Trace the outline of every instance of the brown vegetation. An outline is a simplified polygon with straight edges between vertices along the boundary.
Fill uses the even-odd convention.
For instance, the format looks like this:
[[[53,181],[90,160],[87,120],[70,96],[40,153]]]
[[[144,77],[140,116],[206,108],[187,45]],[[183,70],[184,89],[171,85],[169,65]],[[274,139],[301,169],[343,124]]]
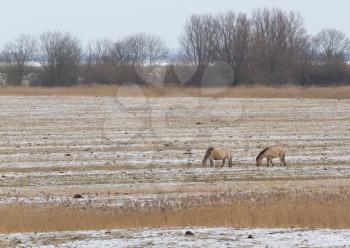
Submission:
[[[94,85],[90,86],[56,87],[51,88],[41,87],[0,87],[0,95],[5,96],[90,96],[102,96],[135,97],[193,97],[203,96],[212,97],[252,98],[294,98],[335,99],[350,99],[350,86],[336,87],[307,87],[291,86],[280,88],[257,85],[250,87],[216,88],[211,87],[207,88],[194,88],[172,87],[161,88],[153,87],[114,86],[100,85]]]
[[[81,206],[36,206],[22,205],[4,206],[0,208],[0,232],[14,232],[79,230],[96,229],[119,228],[160,227],[205,226],[211,227],[220,226],[245,227],[289,227],[312,228],[350,228],[350,202],[341,200],[299,199],[275,199],[255,202],[251,200],[237,201],[220,205],[199,206],[190,208],[182,208],[177,210],[159,207],[152,208],[144,207],[135,208],[131,210],[109,207],[100,208]]]

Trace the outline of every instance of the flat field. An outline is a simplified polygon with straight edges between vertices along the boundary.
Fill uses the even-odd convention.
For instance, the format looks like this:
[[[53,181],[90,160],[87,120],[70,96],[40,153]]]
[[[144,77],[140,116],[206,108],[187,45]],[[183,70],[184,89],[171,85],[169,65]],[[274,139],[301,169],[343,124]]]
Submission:
[[[120,97],[72,96],[0,96],[0,232],[28,232],[80,230],[95,230],[121,228],[203,226],[210,227],[258,227],[346,228],[350,227],[350,99],[254,98],[182,97]],[[231,147],[234,152],[234,167],[203,168],[201,163],[206,149],[211,146]],[[255,158],[262,148],[275,144],[283,146],[286,151],[287,167],[279,166],[278,159],[272,167],[255,166]],[[196,231],[214,232],[215,228]],[[175,228],[164,232],[181,232]],[[217,229],[225,233],[235,230]],[[258,232],[269,232],[269,228]],[[122,228],[113,232],[123,232]]]
[[[161,229],[149,228],[144,229],[125,229],[111,230],[89,231],[63,232],[35,233],[0,235],[0,240],[4,239],[3,243],[0,241],[0,245],[11,247],[40,247],[44,248],[55,247],[61,248],[104,247],[170,247],[174,248],[183,247],[190,247],[199,248],[204,246],[213,247],[257,247],[262,248],[269,247],[273,248],[288,247],[348,247],[350,230],[331,230],[327,229],[321,230],[299,229],[277,229],[215,228],[165,228]],[[190,231],[193,235],[185,235],[186,231]]]

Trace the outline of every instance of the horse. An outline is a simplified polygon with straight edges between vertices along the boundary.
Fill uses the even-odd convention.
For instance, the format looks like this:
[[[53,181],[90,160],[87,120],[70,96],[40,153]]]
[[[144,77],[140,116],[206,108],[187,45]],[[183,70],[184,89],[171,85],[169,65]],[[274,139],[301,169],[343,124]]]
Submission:
[[[214,160],[222,160],[222,164],[221,167],[224,167],[225,162],[227,159],[229,163],[229,167],[232,167],[232,152],[230,149],[226,148],[218,148],[210,147],[206,152],[204,158],[202,162],[203,167],[206,167],[208,158],[210,162],[210,167],[213,167],[214,163]]]
[[[267,166],[269,166],[270,162],[272,166],[274,165],[272,161],[273,158],[275,158],[279,157],[280,161],[280,163],[281,167],[282,165],[286,166],[285,157],[285,152],[283,148],[278,146],[272,146],[266,148],[260,152],[256,159],[256,165],[259,166],[261,165],[261,162],[265,157],[267,161]]]

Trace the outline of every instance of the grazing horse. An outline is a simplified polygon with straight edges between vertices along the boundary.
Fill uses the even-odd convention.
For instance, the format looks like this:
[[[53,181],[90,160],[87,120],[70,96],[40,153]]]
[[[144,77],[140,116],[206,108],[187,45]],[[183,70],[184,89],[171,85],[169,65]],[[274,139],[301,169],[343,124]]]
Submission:
[[[279,157],[280,161],[280,165],[282,165],[286,166],[285,157],[285,153],[283,148],[278,146],[274,146],[266,148],[260,152],[256,159],[256,165],[259,166],[261,165],[261,162],[265,157],[267,161],[267,165],[268,167],[271,162],[272,167],[273,165],[272,159],[275,158]]]
[[[214,160],[222,160],[222,164],[221,167],[223,167],[225,163],[225,160],[228,160],[229,164],[229,167],[232,167],[232,152],[230,149],[226,148],[216,148],[210,147],[206,152],[204,158],[202,162],[203,167],[206,167],[207,162],[208,158],[210,162],[210,167],[213,167],[214,163]]]

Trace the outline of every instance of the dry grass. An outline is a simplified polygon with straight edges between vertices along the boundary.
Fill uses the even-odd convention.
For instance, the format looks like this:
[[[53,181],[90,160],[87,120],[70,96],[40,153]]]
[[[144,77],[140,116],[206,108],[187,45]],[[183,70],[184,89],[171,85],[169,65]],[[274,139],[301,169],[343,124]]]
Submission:
[[[296,197],[290,195],[278,194],[274,196],[263,196],[232,200],[228,202],[218,203],[218,198],[211,199],[213,203],[207,205],[200,201],[196,205],[184,203],[181,208],[173,208],[166,205],[162,206],[142,206],[137,205],[120,207],[96,207],[78,204],[74,205],[38,206],[24,205],[19,204],[10,206],[9,205],[0,207],[0,232],[4,233],[15,232],[28,232],[76,230],[93,230],[113,228],[169,227],[200,226],[213,227],[217,226],[250,227],[289,227],[312,228],[350,228],[350,206],[349,195],[344,193],[345,197],[333,194]]]
[[[201,96],[224,97],[249,98],[312,98],[319,99],[323,98],[328,99],[346,99],[350,98],[350,86],[334,87],[309,87],[309,88],[294,86],[289,86],[281,88],[262,86],[242,87],[226,88],[192,88],[170,87],[166,88],[146,87],[107,86],[101,85],[94,85],[90,86],[59,87],[55,88],[35,87],[0,87],[0,95],[33,96],[110,96],[133,97],[151,97],[174,96],[191,96],[196,97]]]

